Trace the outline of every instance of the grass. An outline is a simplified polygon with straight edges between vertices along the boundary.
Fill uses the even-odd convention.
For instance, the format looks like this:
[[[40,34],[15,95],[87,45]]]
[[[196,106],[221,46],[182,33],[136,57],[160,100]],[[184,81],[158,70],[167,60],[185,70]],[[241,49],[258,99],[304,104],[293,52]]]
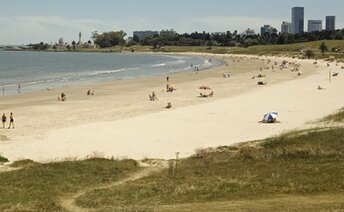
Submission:
[[[172,207],[185,204],[191,204],[191,208],[200,204],[211,204],[215,202],[242,201],[251,201],[256,202],[281,196],[295,197],[295,195],[304,196],[331,194],[344,194],[344,183],[342,179],[344,175],[344,129],[340,128],[332,128],[334,129],[293,132],[259,142],[258,146],[252,147],[245,145],[234,147],[222,147],[208,151],[197,151],[201,153],[180,161],[174,178],[168,170],[115,188],[93,191],[77,199],[77,205],[88,208],[96,208],[101,211],[106,209],[110,211],[120,208],[130,209],[135,208],[152,209],[168,205]],[[324,210],[328,207],[324,205]]]
[[[73,161],[57,162],[45,164],[41,164],[28,160],[20,161],[13,164],[16,167],[23,167],[22,169],[10,172],[0,173],[0,211],[61,211],[62,209],[58,202],[60,197],[76,192],[81,189],[99,185],[106,183],[115,181],[126,176],[131,173],[139,169],[135,160],[121,160],[123,161],[93,158],[81,161]]]
[[[321,121],[326,122],[332,122],[343,123],[344,121],[344,108],[340,109],[337,113],[333,114],[332,114],[322,119]]]

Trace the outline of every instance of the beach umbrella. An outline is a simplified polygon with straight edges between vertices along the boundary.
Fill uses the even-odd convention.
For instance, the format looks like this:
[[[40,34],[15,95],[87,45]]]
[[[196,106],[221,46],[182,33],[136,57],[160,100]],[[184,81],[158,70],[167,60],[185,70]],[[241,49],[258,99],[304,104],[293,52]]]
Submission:
[[[274,121],[276,118],[278,114],[277,112],[270,112],[266,114],[265,114],[263,118],[263,120],[266,122],[270,122],[268,123],[274,122]]]
[[[205,97],[209,96],[208,95],[207,92],[208,94],[207,90],[210,91],[208,90],[212,90],[209,86],[203,85],[204,86],[200,86],[199,89],[204,91],[201,93],[200,92],[200,96]]]

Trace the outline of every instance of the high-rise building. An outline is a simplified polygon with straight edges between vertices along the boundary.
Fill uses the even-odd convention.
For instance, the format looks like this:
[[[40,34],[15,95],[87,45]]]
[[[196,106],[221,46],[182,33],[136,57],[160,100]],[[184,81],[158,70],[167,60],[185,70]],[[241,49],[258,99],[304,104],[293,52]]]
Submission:
[[[286,33],[291,34],[292,30],[291,32],[292,27],[291,23],[284,21],[283,23],[282,21],[281,28],[281,33]]]
[[[308,32],[312,32],[321,31],[322,29],[322,20],[308,20]]]
[[[293,7],[292,10],[292,33],[295,34],[303,33],[304,31],[304,7]]]
[[[263,25],[265,26],[261,27],[261,35],[263,35],[267,33],[270,34],[277,33],[277,30],[273,27],[270,25]]]
[[[335,18],[337,17],[333,16],[326,16],[326,31],[334,31],[335,29]]]

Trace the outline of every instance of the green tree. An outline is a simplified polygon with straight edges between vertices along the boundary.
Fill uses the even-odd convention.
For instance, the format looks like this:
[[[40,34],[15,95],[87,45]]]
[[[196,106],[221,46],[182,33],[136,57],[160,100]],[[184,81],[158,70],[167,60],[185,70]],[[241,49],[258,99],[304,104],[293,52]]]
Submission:
[[[113,47],[117,45],[124,45],[125,43],[124,37],[126,36],[126,33],[122,31],[113,31],[109,32],[106,32],[100,35],[97,35],[95,40],[94,43],[99,45],[102,48]]]
[[[73,51],[77,50],[76,49],[76,42],[74,40],[72,41]]]
[[[93,41],[94,42],[97,38],[99,35],[97,31],[93,31],[92,34],[91,38]]]
[[[323,56],[325,52],[328,51],[328,46],[324,43],[326,42],[322,42],[322,43],[319,48],[321,51],[321,52]]]

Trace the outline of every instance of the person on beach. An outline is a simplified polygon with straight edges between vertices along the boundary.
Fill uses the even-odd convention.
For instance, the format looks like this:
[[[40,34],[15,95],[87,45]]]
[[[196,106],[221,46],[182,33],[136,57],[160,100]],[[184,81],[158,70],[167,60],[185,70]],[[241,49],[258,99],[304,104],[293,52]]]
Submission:
[[[157,100],[157,96],[156,96],[155,92],[151,92],[153,93],[150,95],[149,94],[150,101],[153,101]]]
[[[60,96],[59,95],[58,100],[65,101],[66,101],[66,96],[63,91]]]
[[[19,95],[21,92],[21,84],[18,84],[18,88],[17,89]]]
[[[7,120],[7,118],[5,114],[6,113],[3,113],[2,118],[3,128],[5,128],[5,124]]]
[[[14,130],[14,121],[13,114],[11,111],[10,116],[10,121],[8,129],[12,128],[11,127],[11,125]]]
[[[165,107],[167,109],[171,109],[172,107],[171,101],[170,103],[169,101]]]
[[[166,79],[167,82],[169,82],[169,76],[167,76]]]

